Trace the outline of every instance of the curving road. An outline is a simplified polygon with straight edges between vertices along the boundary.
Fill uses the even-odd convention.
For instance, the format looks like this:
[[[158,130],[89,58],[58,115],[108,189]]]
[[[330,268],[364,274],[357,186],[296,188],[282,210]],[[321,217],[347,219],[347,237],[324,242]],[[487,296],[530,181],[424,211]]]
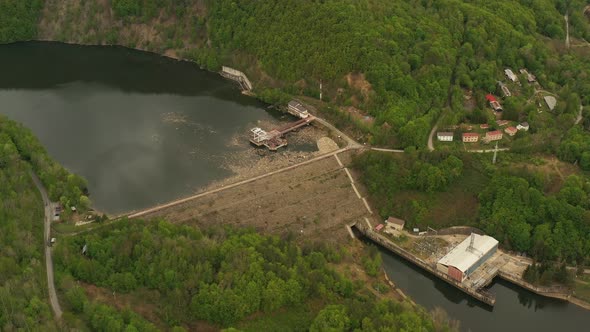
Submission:
[[[46,190],[36,174],[31,173],[31,176],[41,195],[44,203],[45,218],[44,225],[44,242],[47,277],[50,303],[55,315],[55,317],[59,319],[62,315],[62,311],[60,306],[58,300],[55,288],[51,247],[48,246],[50,239],[51,222],[53,211],[52,203],[50,201]]]
[[[571,48],[570,47],[570,42],[569,25],[569,13],[566,13],[564,16],[565,23],[566,27],[566,37],[565,44],[567,49]]]
[[[427,146],[428,146],[429,151],[434,151],[433,138],[434,135],[437,130],[438,126],[438,123],[434,125],[429,135]]]
[[[358,149],[363,147],[363,145],[359,143],[341,131],[330,123],[324,119],[319,117],[316,117],[316,121],[323,125],[337,134],[346,140],[348,144],[347,147],[354,149]]]

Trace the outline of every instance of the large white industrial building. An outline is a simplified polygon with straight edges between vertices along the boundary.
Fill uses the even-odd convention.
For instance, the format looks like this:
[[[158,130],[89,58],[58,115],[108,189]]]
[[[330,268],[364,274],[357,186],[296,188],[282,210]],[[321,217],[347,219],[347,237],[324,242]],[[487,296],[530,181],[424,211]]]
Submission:
[[[492,237],[484,235],[480,235],[473,233],[454,248],[437,262],[437,269],[441,272],[446,274],[451,278],[459,282],[463,281],[496,252],[498,245],[498,241]]]

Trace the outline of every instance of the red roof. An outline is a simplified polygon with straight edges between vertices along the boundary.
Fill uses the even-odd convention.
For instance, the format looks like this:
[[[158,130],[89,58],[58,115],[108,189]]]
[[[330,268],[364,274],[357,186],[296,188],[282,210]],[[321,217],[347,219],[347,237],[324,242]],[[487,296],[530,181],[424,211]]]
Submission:
[[[489,128],[489,125],[487,124],[481,124],[480,127],[481,129],[485,129]]]
[[[488,94],[487,96],[486,94],[486,99],[490,102],[495,102],[496,100],[496,99],[492,94]]]
[[[518,131],[517,128],[511,126],[507,128],[504,130],[507,132],[516,132]]]
[[[375,228],[376,231],[380,231],[384,226],[383,224],[378,224]]]
[[[502,135],[502,132],[498,130],[494,130],[496,131],[491,131],[486,133],[487,137],[488,136]]]
[[[477,133],[463,133],[463,137],[479,137],[479,134]]]

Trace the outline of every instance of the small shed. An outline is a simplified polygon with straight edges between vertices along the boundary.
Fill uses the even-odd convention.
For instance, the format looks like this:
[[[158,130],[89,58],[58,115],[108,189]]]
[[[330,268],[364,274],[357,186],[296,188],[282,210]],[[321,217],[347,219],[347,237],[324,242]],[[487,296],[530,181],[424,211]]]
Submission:
[[[497,100],[492,94],[489,94],[485,96],[493,110],[497,112],[502,112],[502,108],[500,103]]]
[[[503,83],[502,82],[498,82],[499,85],[502,92],[504,96],[504,97],[508,97],[512,96],[510,91],[507,86]]]
[[[386,221],[387,224],[391,227],[395,229],[400,231],[403,230],[405,223],[405,221],[404,220],[393,217],[390,216]]]
[[[308,110],[299,102],[295,100],[293,100],[288,103],[288,112],[291,114],[303,119],[307,118],[309,115]]]
[[[509,79],[514,82],[517,82],[518,80],[518,78],[511,69],[505,69],[505,74],[507,77]]]
[[[547,105],[551,111],[553,111],[556,105],[557,101],[555,97],[551,96],[545,96],[544,99]]]
[[[453,141],[453,136],[455,135],[451,132],[437,132],[437,139],[440,141],[444,141],[449,142]]]
[[[379,224],[375,227],[375,231],[379,232],[380,231],[384,228],[384,225],[383,224]]]

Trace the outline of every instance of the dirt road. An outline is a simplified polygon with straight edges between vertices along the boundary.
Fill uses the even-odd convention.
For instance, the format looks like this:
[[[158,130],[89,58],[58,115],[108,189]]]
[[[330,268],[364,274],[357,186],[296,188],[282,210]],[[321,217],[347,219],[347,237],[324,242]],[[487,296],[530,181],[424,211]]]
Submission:
[[[32,173],[31,174],[33,181],[41,194],[44,204],[45,217],[44,218],[44,240],[45,256],[47,276],[49,295],[50,303],[55,315],[55,317],[59,319],[62,315],[62,311],[58,300],[55,288],[51,247],[47,246],[50,240],[50,235],[52,212],[52,204],[50,201],[46,190],[36,174]]]
[[[566,37],[565,44],[567,49],[571,48],[570,47],[570,42],[569,25],[569,13],[566,13],[564,16],[565,23],[566,27]]]
[[[406,151],[399,149],[394,149],[378,148],[372,147],[371,150],[376,151],[384,152],[399,153],[403,153]]]
[[[576,119],[575,123],[576,125],[580,123],[582,121],[583,117],[583,107],[581,104],[579,107],[579,113]]]
[[[429,136],[428,141],[428,147],[429,151],[434,151],[433,141],[433,137],[438,127],[438,124],[435,124],[432,129]]]
[[[316,117],[316,121],[323,125],[338,135],[342,137],[346,140],[348,144],[347,147],[352,148],[358,149],[363,147],[361,144],[357,142],[353,139],[342,132],[334,126],[322,118]]]

